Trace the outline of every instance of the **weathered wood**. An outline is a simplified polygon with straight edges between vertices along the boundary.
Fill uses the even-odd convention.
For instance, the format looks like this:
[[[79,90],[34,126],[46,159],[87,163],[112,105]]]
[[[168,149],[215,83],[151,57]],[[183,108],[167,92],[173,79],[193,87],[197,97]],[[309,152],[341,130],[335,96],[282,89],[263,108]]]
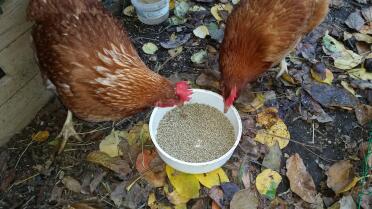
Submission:
[[[22,88],[9,100],[4,104],[0,106],[0,146],[4,144],[15,134],[19,131],[23,129],[33,119],[36,114],[49,99],[51,96],[51,92],[47,91],[43,86],[41,79],[40,74],[37,74]]]
[[[0,52],[6,47],[13,42],[20,36],[31,28],[32,23],[26,21],[26,10],[29,0],[5,0],[2,7],[4,13],[0,16]]]
[[[6,74],[4,78],[0,79],[0,106],[4,103],[11,97],[16,94],[18,90],[33,78],[39,71],[38,67],[35,60],[33,51],[31,47],[30,38],[30,34],[31,33],[27,32],[18,39],[2,51],[0,53],[0,66]]]

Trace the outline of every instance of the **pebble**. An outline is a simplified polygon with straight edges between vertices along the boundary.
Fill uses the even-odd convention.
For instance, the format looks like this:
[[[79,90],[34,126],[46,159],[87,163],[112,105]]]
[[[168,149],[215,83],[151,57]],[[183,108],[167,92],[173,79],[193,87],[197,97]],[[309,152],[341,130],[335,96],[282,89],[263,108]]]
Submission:
[[[188,162],[207,162],[218,158],[225,154],[233,145],[235,141],[235,135],[233,126],[225,115],[214,107],[202,104],[190,104],[177,108],[175,108],[167,113],[160,122],[157,134],[157,140],[161,148],[166,152],[177,159]]]

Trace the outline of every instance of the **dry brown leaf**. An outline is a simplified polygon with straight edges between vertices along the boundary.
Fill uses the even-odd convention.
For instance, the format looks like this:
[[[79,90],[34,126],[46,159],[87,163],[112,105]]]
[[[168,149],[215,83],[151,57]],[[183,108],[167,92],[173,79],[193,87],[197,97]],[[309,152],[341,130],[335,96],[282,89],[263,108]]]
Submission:
[[[353,170],[352,165],[349,160],[343,160],[338,162],[337,162],[330,167],[326,172],[327,178],[327,186],[333,190],[334,192],[339,193],[343,191],[353,180],[355,176]]]
[[[372,106],[361,104],[363,105],[358,105],[355,110],[356,117],[360,125],[364,125],[368,123],[368,122],[372,120]]]
[[[139,173],[143,174],[144,178],[151,184],[155,187],[161,187],[165,185],[166,175],[165,171],[164,170],[164,165],[163,161],[160,160],[156,151],[150,150],[144,150],[143,153],[140,153],[137,158],[136,163],[136,168]]]
[[[80,193],[81,189],[81,184],[77,180],[70,176],[65,176],[62,180],[62,182],[66,188],[70,190],[71,191],[78,193]]]
[[[308,173],[301,157],[296,153],[289,158],[286,163],[287,172],[286,174],[290,182],[290,186],[291,190],[299,196],[305,201],[309,203],[315,203],[316,201],[316,197],[317,193],[315,185],[312,176]]]
[[[115,172],[124,176],[131,172],[130,166],[128,165],[127,161],[123,160],[119,158],[113,158],[108,155],[108,154],[98,151],[94,151],[90,153],[89,153],[87,157],[87,161],[98,164],[107,168]]]

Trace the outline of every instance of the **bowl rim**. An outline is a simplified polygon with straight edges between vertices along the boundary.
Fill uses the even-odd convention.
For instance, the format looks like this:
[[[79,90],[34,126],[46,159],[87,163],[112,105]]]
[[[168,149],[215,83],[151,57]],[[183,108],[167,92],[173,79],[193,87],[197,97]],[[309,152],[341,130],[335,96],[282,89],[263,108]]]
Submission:
[[[158,107],[155,107],[151,114],[149,123],[151,139],[155,146],[158,151],[166,157],[177,163],[189,166],[193,166],[198,167],[217,163],[224,160],[235,150],[239,143],[242,135],[242,123],[241,118],[238,112],[234,106],[230,106],[231,110],[232,110],[234,115],[238,121],[238,131],[237,136],[233,145],[225,154],[216,159],[210,160],[212,161],[194,163],[181,160],[177,159],[178,158],[173,157],[162,149],[158,143],[152,131],[151,126],[154,122],[154,118],[158,110],[162,108]],[[202,89],[192,89],[193,92],[198,92],[213,95],[220,98],[221,99],[223,99],[222,96],[214,92]]]

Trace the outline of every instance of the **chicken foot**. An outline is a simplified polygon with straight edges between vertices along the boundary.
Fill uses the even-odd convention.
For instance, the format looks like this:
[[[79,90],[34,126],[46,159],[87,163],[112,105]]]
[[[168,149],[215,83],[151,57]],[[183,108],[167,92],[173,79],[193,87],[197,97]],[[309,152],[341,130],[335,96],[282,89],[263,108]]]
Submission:
[[[282,59],[280,65],[280,69],[276,77],[277,79],[281,77],[284,73],[288,73],[288,65],[285,59],[286,58]]]
[[[61,138],[62,140],[59,147],[58,154],[60,154],[62,153],[64,149],[68,139],[71,137],[73,137],[80,141],[81,141],[81,137],[79,136],[74,128],[72,113],[69,109],[67,115],[63,128],[57,138]]]

